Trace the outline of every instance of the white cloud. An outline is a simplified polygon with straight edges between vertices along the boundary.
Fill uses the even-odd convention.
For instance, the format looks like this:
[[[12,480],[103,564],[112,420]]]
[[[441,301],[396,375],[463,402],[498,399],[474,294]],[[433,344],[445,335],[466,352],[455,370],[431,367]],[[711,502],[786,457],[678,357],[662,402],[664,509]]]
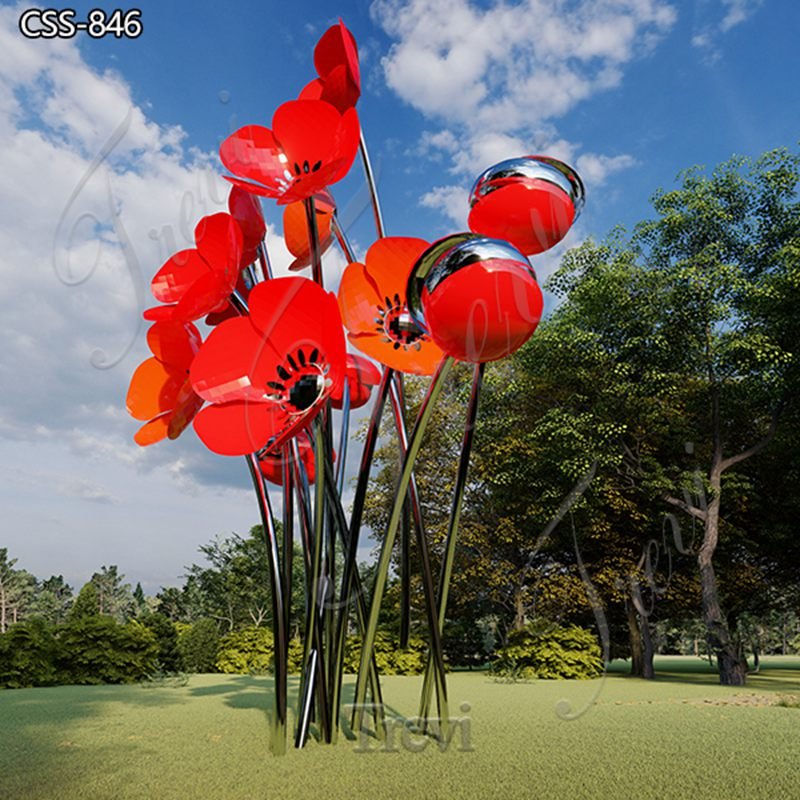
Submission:
[[[747,21],[763,5],[763,0],[720,0],[719,5],[714,4],[711,8],[717,15],[721,13],[723,17],[710,20],[703,20],[691,37],[691,44],[702,52],[703,60],[709,65],[717,62],[722,56],[720,45],[721,37],[735,27]]]
[[[726,13],[720,24],[720,28],[723,33],[744,22],[757,11],[762,4],[764,0],[722,0],[722,4],[726,9]]]
[[[634,165],[632,156],[580,153],[580,147],[559,137],[555,122],[588,98],[619,85],[628,63],[651,52],[676,21],[676,8],[663,0],[598,0],[568,3],[557,0],[525,0],[512,4],[496,2],[484,9],[466,0],[375,0],[371,8],[374,19],[396,40],[382,62],[388,85],[406,102],[444,127],[424,133],[419,152],[437,160],[450,159],[452,173],[462,180],[474,180],[483,169],[500,160],[524,154],[545,153],[566,160],[582,159],[592,183],[599,183],[613,171]],[[457,191],[466,197],[469,187],[466,183],[431,188],[422,198],[423,207],[437,208],[454,221],[464,216],[458,210]]]

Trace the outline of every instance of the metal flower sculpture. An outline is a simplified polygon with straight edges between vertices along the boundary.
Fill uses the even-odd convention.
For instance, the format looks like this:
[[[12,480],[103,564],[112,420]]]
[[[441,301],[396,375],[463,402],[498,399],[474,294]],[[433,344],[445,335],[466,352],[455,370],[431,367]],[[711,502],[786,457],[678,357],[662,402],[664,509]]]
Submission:
[[[376,733],[382,731],[384,706],[373,647],[396,540],[406,553],[413,530],[429,651],[420,701],[421,725],[431,737],[448,737],[447,685],[441,639],[485,364],[513,354],[534,332],[542,315],[543,297],[528,256],[545,251],[563,239],[584,205],[583,183],[571,167],[545,156],[521,156],[490,167],[477,180],[470,194],[469,232],[457,232],[431,244],[418,237],[387,236],[365,142],[355,109],[361,90],[357,46],[342,22],[325,31],[314,51],[315,78],[274,112],[271,128],[248,124],[224,140],[219,153],[232,185],[227,212],[206,217],[196,226],[195,246],[173,255],[153,277],[152,292],[161,305],[144,312],[154,323],[146,336],[152,355],[135,370],[126,401],[131,415],[145,423],[133,437],[141,446],[177,436],[192,422],[199,439],[215,454],[244,457],[255,493],[268,557],[274,645],[274,697],[271,738],[273,752],[284,752],[289,736],[287,675],[294,538],[302,542],[306,582],[303,665],[293,740],[301,748],[310,736],[312,716],[321,741],[332,742],[342,728],[342,689],[346,639],[354,621],[362,641],[351,730],[364,730],[368,711]],[[434,406],[455,360],[475,365],[440,573],[434,577],[414,468]],[[378,430],[388,400],[402,463],[368,597],[356,561]],[[350,246],[329,189],[349,172],[359,153],[374,213],[376,237],[361,263]],[[275,200],[283,209],[283,232],[294,271],[310,265],[312,277],[273,277],[259,196]],[[355,479],[355,490],[349,515],[344,504],[351,410],[372,403]],[[402,373],[433,377],[411,430],[407,429]],[[323,287],[322,258],[337,243],[347,262],[336,296]],[[270,491],[280,491],[283,516],[280,533],[273,517]],[[204,343],[192,321],[202,317],[213,328]],[[402,600],[406,631],[411,603],[406,588]],[[346,340],[363,354],[346,353]]]

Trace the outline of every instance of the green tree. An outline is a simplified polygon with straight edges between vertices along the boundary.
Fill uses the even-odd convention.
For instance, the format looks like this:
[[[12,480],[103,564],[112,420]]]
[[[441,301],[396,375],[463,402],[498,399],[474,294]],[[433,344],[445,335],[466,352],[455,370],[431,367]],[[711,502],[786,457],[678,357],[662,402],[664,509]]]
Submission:
[[[200,619],[179,634],[178,639],[178,649],[181,655],[183,667],[186,671],[198,673],[213,672],[215,667],[219,642],[219,635],[216,622],[211,619]]]
[[[49,578],[37,584],[31,609],[31,613],[45,619],[51,624],[56,625],[61,624],[66,620],[69,609],[73,601],[73,591],[71,586],[66,583],[62,575],[57,575]]]
[[[0,548],[0,633],[5,633],[9,626],[22,620],[30,606],[33,598],[35,586],[35,578],[25,570],[13,569],[18,559],[9,559],[7,548]]]
[[[125,622],[134,612],[135,604],[130,584],[123,583],[124,575],[120,574],[116,565],[111,565],[110,567],[102,566],[100,571],[93,574],[91,581],[95,586],[97,590],[99,613],[113,616],[118,622]]]
[[[89,581],[80,590],[77,597],[71,607],[68,614],[68,620],[77,620],[97,616],[100,612],[100,607],[97,589],[93,581]]]

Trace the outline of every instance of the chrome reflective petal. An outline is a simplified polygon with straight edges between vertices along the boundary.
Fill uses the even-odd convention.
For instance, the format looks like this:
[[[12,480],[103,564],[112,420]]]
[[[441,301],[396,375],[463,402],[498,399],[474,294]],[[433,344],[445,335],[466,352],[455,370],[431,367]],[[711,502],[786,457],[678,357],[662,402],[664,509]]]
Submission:
[[[585,187],[578,173],[566,163],[550,157],[537,155],[514,158],[503,161],[488,168],[479,176],[472,188],[469,197],[470,209],[483,197],[517,179],[543,180],[559,186],[570,198],[575,210],[575,219],[579,216],[585,202]]]

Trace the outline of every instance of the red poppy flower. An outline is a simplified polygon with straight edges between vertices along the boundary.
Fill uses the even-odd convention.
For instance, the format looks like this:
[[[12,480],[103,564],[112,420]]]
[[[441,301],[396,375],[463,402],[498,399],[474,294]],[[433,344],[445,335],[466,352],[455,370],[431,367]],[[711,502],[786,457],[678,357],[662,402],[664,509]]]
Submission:
[[[196,393],[212,403],[195,418],[194,427],[201,439],[212,451],[224,455],[242,455],[266,448],[270,451],[277,449],[290,437],[310,423],[332,393],[340,391],[345,369],[344,337],[335,297],[308,279],[294,276],[274,279],[254,286],[249,298],[249,316],[225,321],[213,330],[191,366],[191,380]]]
[[[220,147],[220,156],[223,163],[236,177],[225,177],[232,183],[252,193],[275,198],[280,205],[307,198],[344,177],[353,163],[359,146],[360,130],[357,114],[352,107],[341,114],[332,104],[319,100],[296,100],[281,104],[274,114],[271,129],[254,125],[243,127],[227,138]]]
[[[295,258],[289,269],[293,271],[298,271],[310,265],[311,261],[311,252],[305,205],[303,201],[297,201],[286,206],[283,215],[283,230],[286,247]],[[331,219],[336,206],[329,192],[322,191],[314,196],[317,227],[320,243],[321,252],[325,252],[332,242]]]
[[[132,376],[126,400],[127,409],[134,418],[147,421],[134,436],[134,440],[141,446],[152,444],[165,438],[175,439],[185,429],[204,402],[192,389],[189,377],[190,366],[201,345],[201,337],[195,325],[163,320],[152,325],[147,334],[147,341],[153,356],[140,364]]]
[[[315,47],[314,56],[315,68],[319,77],[307,85],[300,94],[299,99],[316,99],[329,102],[342,112],[355,106],[360,96],[360,73],[357,46],[353,36],[340,19],[338,24],[331,27],[323,35]]]
[[[348,353],[346,357],[346,363],[345,378],[349,387],[350,399],[350,408],[355,409],[365,405],[369,400],[372,388],[380,383],[381,373],[370,360],[355,354]],[[343,384],[341,392],[332,395],[332,404],[334,408],[341,409],[343,405]]]
[[[261,472],[265,479],[276,485],[283,485],[283,474],[282,451],[273,451],[259,455],[259,465]],[[314,447],[308,431],[304,431],[297,435],[298,449],[309,483],[313,483],[316,477]],[[336,457],[335,450],[332,454],[335,463]]]
[[[563,239],[582,209],[584,201],[584,188],[581,179],[573,169],[561,161],[543,156],[527,156],[501,162],[487,169],[477,180],[470,193],[470,211],[468,223],[471,231],[490,237],[508,240],[526,256],[546,251]]]
[[[197,319],[213,310],[221,310],[226,304],[239,278],[242,247],[242,232],[237,222],[228,213],[220,213],[202,218],[195,230],[196,248],[183,250],[172,256],[158,271],[151,282],[151,291],[158,301],[171,305],[145,311],[144,318],[156,321],[166,319],[186,322]]]
[[[239,225],[242,233],[242,245],[241,268],[252,264],[257,258],[257,250],[266,235],[266,225],[259,200],[250,193],[234,185],[229,193],[228,204],[229,212]]]
[[[349,265],[343,274],[338,294],[340,310],[352,344],[364,353],[391,368],[405,372],[425,375],[432,374],[443,357],[442,351],[410,316],[407,305],[406,288],[409,276],[417,258],[429,245],[424,240],[404,237],[385,237],[376,241],[368,250],[364,264],[356,262]]]
[[[540,320],[543,307],[543,298],[533,269],[526,257],[508,242],[467,233],[451,235],[435,243],[419,258],[409,282],[408,295],[412,316],[421,327],[427,330],[435,343],[448,355],[462,361],[478,363],[500,359],[515,351],[532,335]]]

